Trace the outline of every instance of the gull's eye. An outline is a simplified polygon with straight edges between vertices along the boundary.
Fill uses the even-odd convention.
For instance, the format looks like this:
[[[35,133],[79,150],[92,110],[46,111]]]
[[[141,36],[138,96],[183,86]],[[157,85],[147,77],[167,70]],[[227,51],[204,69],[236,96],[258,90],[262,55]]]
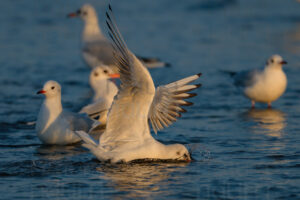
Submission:
[[[55,86],[52,86],[51,89],[54,90],[55,88]]]
[[[106,70],[102,71],[106,74],[109,72]]]
[[[273,59],[269,60],[272,62],[270,63],[274,63],[274,60]]]
[[[96,71],[94,74],[95,78],[96,77],[99,75]]]

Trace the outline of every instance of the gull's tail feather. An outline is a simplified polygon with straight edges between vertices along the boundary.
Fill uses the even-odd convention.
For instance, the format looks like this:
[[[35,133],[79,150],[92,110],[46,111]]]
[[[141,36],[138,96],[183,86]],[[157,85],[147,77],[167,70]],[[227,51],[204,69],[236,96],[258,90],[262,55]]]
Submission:
[[[88,116],[93,119],[97,119],[96,118],[101,116],[101,114],[102,114],[106,111],[108,110],[106,109],[104,110],[103,110],[91,113],[88,113]],[[81,110],[80,113],[82,112],[86,112],[83,110]]]
[[[94,123],[93,123],[91,128],[89,130],[87,134],[93,134],[103,132],[105,130],[106,124],[102,124],[100,121],[94,120]]]
[[[89,134],[99,133],[104,132],[106,128],[106,124],[104,124],[98,123],[100,124],[92,128],[89,132]]]
[[[80,137],[83,141],[83,143],[84,141],[83,146],[91,150],[99,145],[97,143],[90,135],[89,136],[86,132],[82,131],[75,131],[76,135]]]
[[[92,127],[90,130],[90,131],[96,128],[98,128],[96,127],[103,125],[98,121],[94,120],[94,124],[93,122]]]
[[[93,154],[101,161],[105,161],[110,159],[110,154],[107,154],[107,153],[94,139],[89,135],[85,132],[83,131],[75,131],[76,134],[82,139],[84,143],[83,142],[82,146],[90,150],[92,154]]]

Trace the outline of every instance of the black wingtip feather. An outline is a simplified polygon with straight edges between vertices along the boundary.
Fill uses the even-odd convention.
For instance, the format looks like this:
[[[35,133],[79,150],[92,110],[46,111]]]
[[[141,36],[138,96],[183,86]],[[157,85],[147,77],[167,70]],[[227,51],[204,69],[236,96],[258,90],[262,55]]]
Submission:
[[[165,67],[172,67],[171,63],[166,62],[165,65]]]
[[[112,10],[111,5],[109,3],[108,7],[111,12]]]
[[[197,96],[197,94],[195,93],[187,93],[189,94],[189,98]]]
[[[195,84],[196,88],[198,88],[202,86],[202,84]]]
[[[108,21],[106,19],[106,23],[110,31],[112,32],[112,29]]]
[[[199,78],[202,74],[203,73],[198,73],[197,75]]]
[[[183,109],[179,111],[182,113],[186,113],[188,111],[182,108],[180,109]]]
[[[114,41],[114,39],[112,35],[110,34],[112,33],[108,33],[108,34],[112,41]],[[114,49],[115,50],[116,50],[114,46],[115,45],[112,45]]]
[[[184,106],[190,106],[194,104],[194,103],[186,101],[185,100],[186,104],[185,102]]]
[[[106,16],[110,21],[110,17],[108,13],[109,12],[106,12]]]

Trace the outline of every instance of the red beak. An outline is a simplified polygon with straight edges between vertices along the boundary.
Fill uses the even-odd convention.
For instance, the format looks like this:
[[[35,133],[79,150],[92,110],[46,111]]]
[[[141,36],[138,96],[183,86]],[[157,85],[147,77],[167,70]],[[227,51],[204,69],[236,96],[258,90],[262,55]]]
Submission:
[[[68,18],[72,18],[77,17],[77,14],[75,13],[71,13],[67,15]]]
[[[281,61],[280,64],[287,64],[287,61]]]
[[[120,78],[120,74],[116,73],[117,74],[110,74],[109,77],[113,79],[114,78]]]
[[[43,94],[47,92],[43,90],[42,90],[41,90],[36,93],[38,94]]]

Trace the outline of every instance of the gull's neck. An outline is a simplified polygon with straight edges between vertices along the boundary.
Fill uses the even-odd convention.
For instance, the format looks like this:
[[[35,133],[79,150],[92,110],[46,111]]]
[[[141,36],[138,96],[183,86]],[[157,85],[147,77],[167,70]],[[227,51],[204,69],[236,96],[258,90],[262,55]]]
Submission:
[[[41,109],[41,113],[42,111],[45,115],[47,112],[48,118],[48,120],[52,121],[58,117],[58,116],[62,111],[61,97],[59,96],[55,97],[46,98],[43,103]]]
[[[84,22],[84,27],[82,35],[82,41],[85,42],[90,42],[101,39],[104,37],[101,31],[99,26],[97,17],[96,16],[88,18]]]
[[[266,72],[273,71],[284,71],[282,69],[282,65],[279,64],[277,65],[266,66],[264,71]]]
[[[54,97],[46,98],[41,106],[37,121],[37,125],[36,128],[38,132],[42,132],[48,128],[57,118],[61,113],[62,111],[61,97],[59,95],[58,97]]]
[[[112,99],[115,95],[117,91],[117,88],[114,83],[107,79],[103,79],[105,80],[100,80],[93,84],[92,86],[95,93],[93,100],[96,101],[100,99]]]

